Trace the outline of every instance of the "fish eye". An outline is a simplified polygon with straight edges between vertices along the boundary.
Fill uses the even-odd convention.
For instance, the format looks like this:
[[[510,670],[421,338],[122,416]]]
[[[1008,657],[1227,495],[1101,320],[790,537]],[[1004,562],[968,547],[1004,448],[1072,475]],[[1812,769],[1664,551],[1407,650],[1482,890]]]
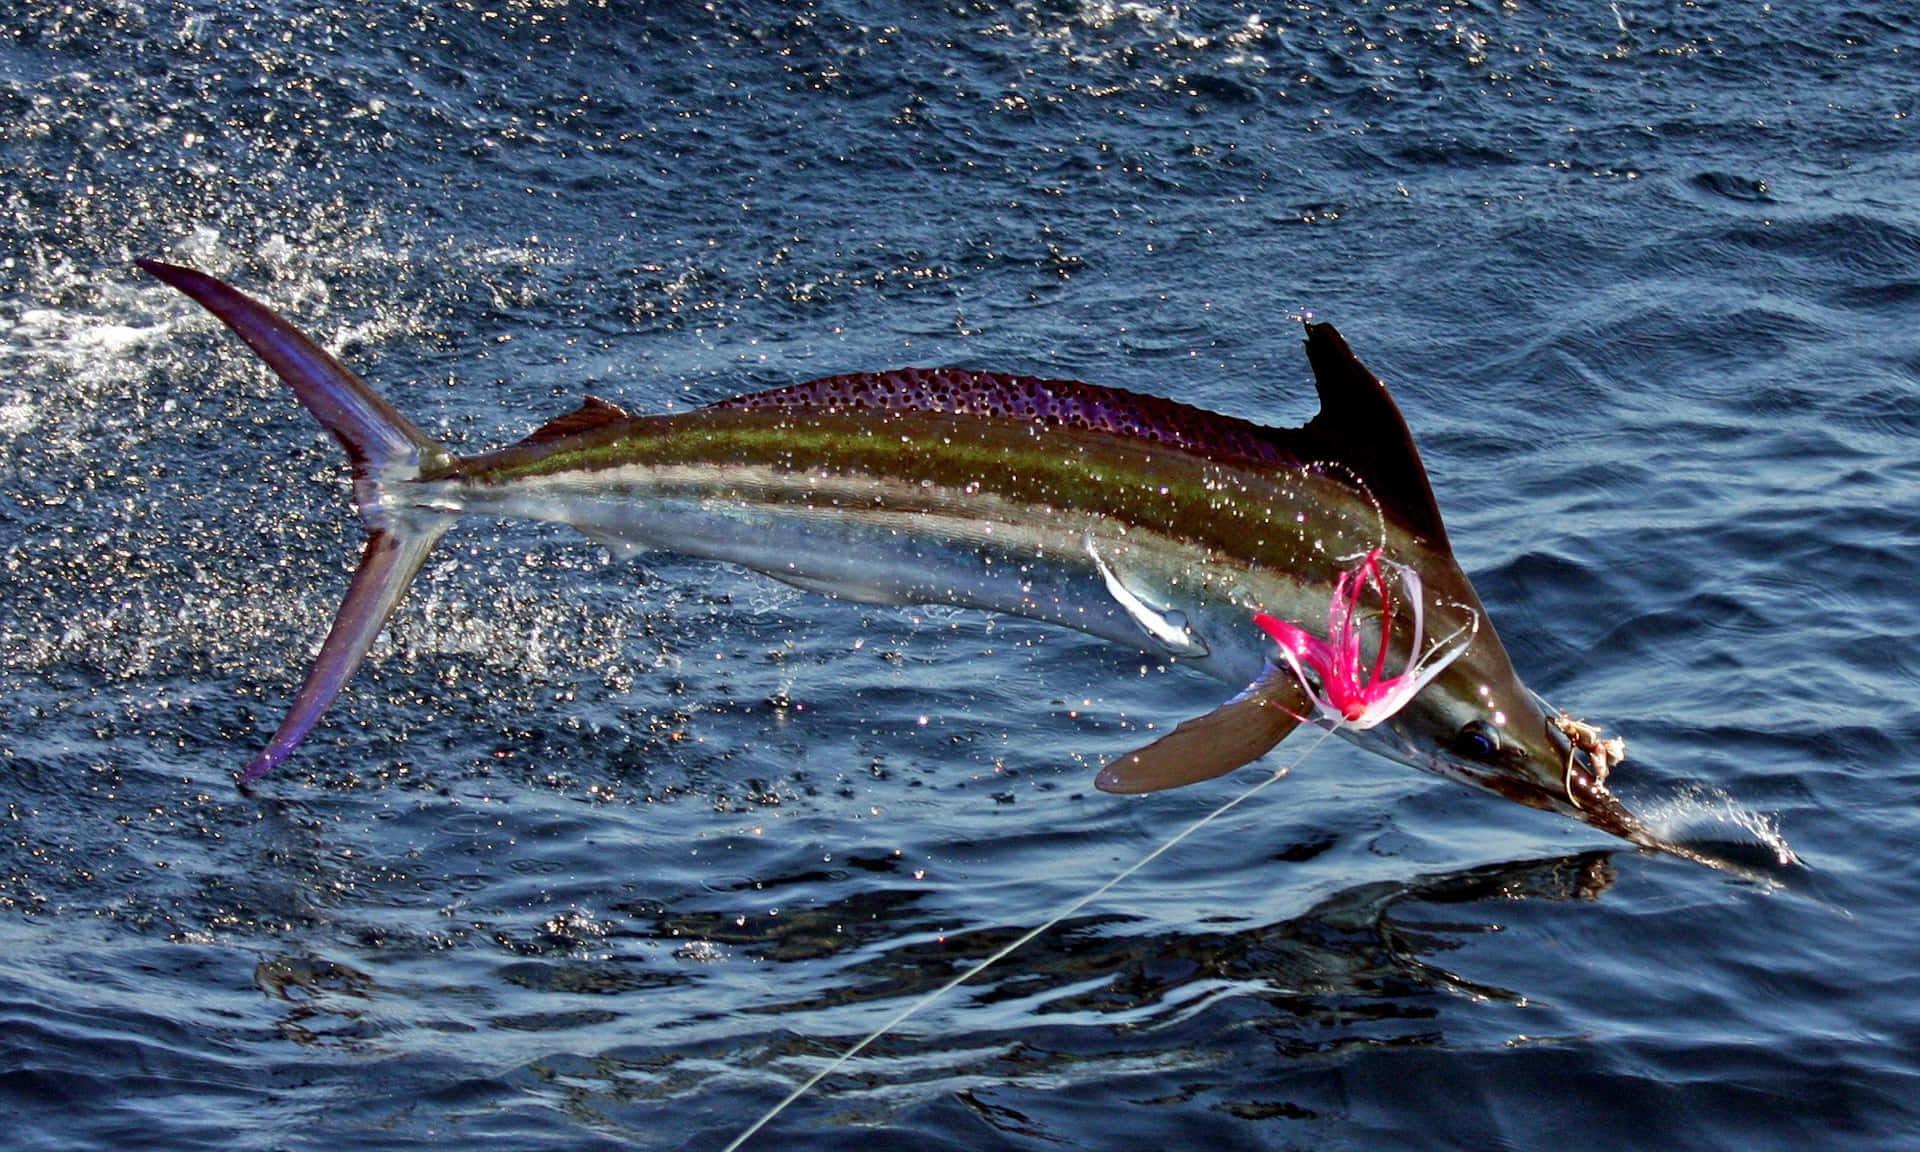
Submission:
[[[1456,733],[1451,742],[1455,751],[1466,758],[1481,761],[1491,760],[1501,748],[1499,732],[1485,720],[1475,719],[1462,726]]]

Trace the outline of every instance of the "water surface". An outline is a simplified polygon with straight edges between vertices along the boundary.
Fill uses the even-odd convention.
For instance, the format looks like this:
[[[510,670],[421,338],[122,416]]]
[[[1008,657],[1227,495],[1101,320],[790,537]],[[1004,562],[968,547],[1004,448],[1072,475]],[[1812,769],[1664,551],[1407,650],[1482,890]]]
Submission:
[[[670,555],[620,563],[562,530],[473,521],[451,535],[367,669],[296,759],[253,798],[230,782],[277,721],[359,549],[336,449],[232,340],[130,261],[156,255],[221,273],[297,317],[433,434],[466,451],[510,441],[590,391],[649,412],[842,371],[943,364],[1084,378],[1289,425],[1313,411],[1297,316],[1334,321],[1395,390],[1423,451],[1458,551],[1531,685],[1630,740],[1621,789],[1733,849],[1777,826],[1805,864],[1766,884],[1652,854],[1329,743],[1266,793],[835,1074],[763,1135],[762,1147],[1534,1147],[1891,1148],[1920,1130],[1916,828],[1920,517],[1920,151],[1914,138],[1920,27],[1904,6],[1295,5],[1030,3],[741,5],[635,12],[557,3],[340,9],[119,2],[26,5],[0,20],[0,759],[8,834],[0,840],[0,1081],[17,1147],[409,1148],[486,1140],[517,1148],[717,1148],[844,1045],[1259,777],[1128,800],[1091,790],[1100,760],[1219,700],[1210,681],[1083,638],[971,612],[848,606]]]

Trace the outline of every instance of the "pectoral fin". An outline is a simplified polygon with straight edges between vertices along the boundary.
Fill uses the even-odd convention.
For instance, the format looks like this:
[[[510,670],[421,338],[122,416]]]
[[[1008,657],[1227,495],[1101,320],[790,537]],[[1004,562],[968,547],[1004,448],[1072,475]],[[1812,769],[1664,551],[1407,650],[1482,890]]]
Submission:
[[[1312,706],[1290,669],[1270,663],[1264,673],[1244,692],[1209,713],[1184,722],[1158,741],[1108,763],[1095,779],[1096,788],[1110,793],[1135,794],[1172,788],[1221,776],[1260,758],[1294,729]]]

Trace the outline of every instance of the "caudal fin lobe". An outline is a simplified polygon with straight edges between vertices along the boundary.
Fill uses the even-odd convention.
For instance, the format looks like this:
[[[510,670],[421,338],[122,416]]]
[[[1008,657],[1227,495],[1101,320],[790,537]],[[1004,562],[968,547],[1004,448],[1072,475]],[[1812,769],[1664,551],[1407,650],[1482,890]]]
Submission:
[[[360,564],[312,668],[268,746],[236,777],[243,787],[264,775],[292,753],[349,679],[392,614],[432,548],[453,521],[451,516],[391,505],[386,498],[392,485],[417,479],[423,467],[440,465],[451,457],[343,365],[272,310],[217,279],[192,269],[149,260],[138,260],[139,267],[197,301],[236,334],[290,386],[304,407],[344,446],[352,462],[356,505],[370,534]]]

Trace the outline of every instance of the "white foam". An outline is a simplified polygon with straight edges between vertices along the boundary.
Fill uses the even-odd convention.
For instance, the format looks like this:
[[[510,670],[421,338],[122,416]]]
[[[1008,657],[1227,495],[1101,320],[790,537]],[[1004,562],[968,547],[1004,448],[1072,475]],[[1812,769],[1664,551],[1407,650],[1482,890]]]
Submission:
[[[34,407],[26,392],[16,390],[5,400],[0,402],[0,435],[19,436],[31,431],[34,425]]]

